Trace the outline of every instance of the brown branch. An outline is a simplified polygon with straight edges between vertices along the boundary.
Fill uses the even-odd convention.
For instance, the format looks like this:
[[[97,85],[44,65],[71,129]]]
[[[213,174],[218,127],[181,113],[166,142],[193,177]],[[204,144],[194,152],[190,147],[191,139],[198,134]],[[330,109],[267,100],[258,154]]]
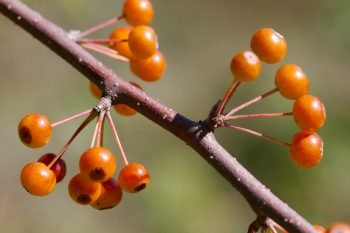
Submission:
[[[205,123],[191,121],[178,113],[157,101],[145,93],[137,89],[133,88],[130,84],[119,77],[110,69],[105,66],[84,50],[79,45],[69,38],[64,30],[47,20],[17,0],[0,0],[0,12],[27,31],[51,49],[97,85],[104,91],[104,96],[110,98],[113,103],[121,102],[128,104],[146,117],[178,137],[189,145],[196,151],[244,196],[252,208],[258,216],[269,217],[289,231],[295,233],[317,233],[311,225],[293,210],[275,196],[262,184],[254,177],[231,155],[217,142],[214,136]]]

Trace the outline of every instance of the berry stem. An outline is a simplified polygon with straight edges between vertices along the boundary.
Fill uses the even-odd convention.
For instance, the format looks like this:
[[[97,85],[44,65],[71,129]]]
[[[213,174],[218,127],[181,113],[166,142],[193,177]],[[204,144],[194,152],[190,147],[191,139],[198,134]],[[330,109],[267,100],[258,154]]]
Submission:
[[[224,126],[229,128],[237,130],[248,133],[253,135],[267,140],[283,146],[289,147],[292,145],[290,144],[285,142],[267,135],[263,134],[259,132],[255,131],[245,128],[230,124],[226,124],[225,122]]]
[[[278,229],[280,231],[284,233],[288,233],[288,231],[287,231],[281,226],[275,222],[271,220],[272,225],[273,227]]]
[[[58,159],[59,159],[63,156],[64,152],[65,152],[76,137],[97,115],[97,113],[94,109],[90,114],[82,123],[77,129],[68,141],[62,148],[58,153],[55,159],[54,158],[48,166],[49,169]]]
[[[124,151],[120,140],[114,123],[113,124],[113,120],[110,114],[110,111],[107,111],[106,115],[107,115],[108,120],[111,126],[113,134],[119,150],[122,157],[123,161],[126,167],[127,164],[128,166],[128,161]]]
[[[286,113],[267,113],[249,114],[239,115],[224,117],[225,122],[227,120],[247,119],[250,118],[266,118],[275,117],[292,116],[293,114],[293,112],[288,112]]]
[[[127,62],[130,60],[120,55],[114,50],[109,48],[108,47],[93,43],[82,43],[81,46],[83,47],[99,53],[121,61]]]
[[[226,114],[225,113],[225,117],[231,116],[235,113],[251,105],[252,104],[257,102],[273,94],[279,90],[276,88],[273,89],[263,94],[252,99],[241,105],[237,107],[232,109],[231,111]]]
[[[67,118],[63,119],[63,120],[52,123],[51,126],[52,128],[68,122],[80,117],[88,114],[92,112],[93,109],[89,109],[89,110],[79,113]]]
[[[233,79],[233,80],[229,86],[227,90],[218,107],[215,112],[215,116],[219,117],[223,111],[225,107],[229,100],[232,96],[239,86],[240,85],[240,81],[237,79]]]
[[[92,140],[91,143],[90,148],[93,148],[95,145],[97,135],[98,127],[98,120],[97,120],[93,134]]]
[[[87,43],[88,43],[105,44],[125,42],[127,42],[127,40],[123,39],[124,40],[110,39],[79,39],[75,41],[80,44]]]
[[[96,147],[101,147],[103,143],[103,128],[104,122],[103,124],[104,120],[106,111],[101,111],[103,112],[100,112],[97,125],[97,127],[98,125],[97,130]]]
[[[79,34],[76,39],[77,40],[86,36],[90,34],[106,27],[117,22],[123,18],[124,17],[123,15],[121,16],[115,17],[106,21],[103,22],[95,26],[84,31],[80,33]]]

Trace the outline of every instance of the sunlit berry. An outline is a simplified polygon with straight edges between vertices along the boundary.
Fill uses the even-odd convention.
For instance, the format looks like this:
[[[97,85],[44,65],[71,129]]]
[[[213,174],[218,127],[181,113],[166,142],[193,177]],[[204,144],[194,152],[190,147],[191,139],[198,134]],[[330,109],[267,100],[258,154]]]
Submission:
[[[66,174],[66,164],[64,160],[60,158],[60,159],[57,160],[50,168],[54,173],[56,177],[56,183],[58,183],[61,181],[62,181]],[[45,164],[45,165],[49,165],[50,164],[52,160],[56,158],[56,155],[52,153],[48,153],[43,155],[38,159],[38,162],[41,162]]]
[[[165,70],[166,66],[166,62],[165,58],[161,52],[157,51],[155,54],[150,57],[146,59],[139,59],[131,60],[130,63],[131,70],[139,77],[143,80],[145,81],[149,81],[150,82],[159,80],[162,76]]]
[[[350,233],[350,225],[344,222],[335,222],[328,226],[327,231],[326,229],[326,233]]]
[[[129,24],[133,26],[144,25],[148,25],[152,21],[154,12],[152,6],[151,1],[147,0],[126,0],[123,6],[123,15],[126,20]]]
[[[49,169],[46,165],[40,162],[34,162],[27,164],[22,170],[20,176],[21,183],[22,185],[30,194],[38,196],[43,196],[49,194],[54,188],[56,184],[56,177],[53,171]]]
[[[246,82],[254,80],[258,77],[261,71],[261,64],[260,60],[253,52],[249,51],[243,51],[238,53],[237,53],[232,60],[230,65],[231,71],[235,78],[243,82]]]
[[[118,205],[120,202],[122,198],[122,190],[118,183],[118,181],[112,178],[102,183],[101,184],[101,194],[97,200],[91,204],[92,207],[99,210],[109,209],[114,207]]]
[[[68,187],[68,191],[71,198],[76,202],[83,205],[91,204],[97,200],[101,194],[101,183],[92,182],[86,178],[86,177],[79,173],[79,174],[75,175],[70,181]]]
[[[104,182],[112,177],[115,171],[117,166],[116,161],[113,154],[107,149],[103,147],[93,147],[84,152],[81,156],[79,161],[79,165],[82,176],[83,175],[88,179],[93,182]]]
[[[89,82],[89,88],[92,94],[95,98],[100,99],[102,95],[102,91],[92,82]]]
[[[18,126],[18,133],[21,140],[26,146],[33,148],[38,148],[43,146],[47,144],[48,143],[51,136],[51,124],[49,120],[44,116],[40,114],[34,113],[25,116],[20,122]]]
[[[138,112],[132,108],[125,104],[119,103],[120,104],[113,105],[114,109],[120,114],[126,116],[131,116],[136,114]],[[141,90],[143,89],[137,84],[133,82],[130,82],[133,86]]]
[[[130,50],[128,41],[129,34],[131,30],[131,27],[123,26],[121,27],[119,27],[113,30],[114,31],[110,34],[109,39],[112,39],[117,41],[119,42],[112,42],[110,45],[111,48],[115,50],[121,55],[130,59],[134,59],[134,57],[131,51]]]
[[[322,226],[318,225],[313,225],[313,226],[318,233],[326,233],[326,229]]]
[[[294,119],[296,123],[300,128],[304,130],[315,131],[322,127],[324,124],[326,117],[325,109],[323,104],[322,103],[317,97],[309,95],[304,95],[296,100],[293,106],[293,113]]]
[[[299,66],[292,64],[287,64],[279,68],[275,75],[275,84],[280,94],[286,98],[294,100],[302,96],[307,94],[309,89],[309,81],[307,77],[303,71]]]
[[[150,181],[150,177],[148,172],[144,166],[140,164],[136,163],[130,163],[124,167],[120,172],[118,180],[119,184],[124,191],[132,193],[138,192],[142,190],[147,187]]]
[[[261,60],[265,62],[270,64],[275,63],[283,59],[286,54],[287,50],[287,44],[283,36],[278,33],[272,29],[270,28],[262,28],[255,32],[251,40],[251,47],[252,49]]]
[[[321,137],[314,132],[306,131],[301,131],[294,135],[289,151],[290,157],[293,162],[299,166],[305,168],[309,168],[314,166],[318,164],[322,158],[323,154],[323,142]]]
[[[138,59],[145,59],[150,57],[157,52],[157,37],[155,32],[152,27],[146,26],[137,26],[130,31],[128,40],[129,44],[129,47],[133,55]]]

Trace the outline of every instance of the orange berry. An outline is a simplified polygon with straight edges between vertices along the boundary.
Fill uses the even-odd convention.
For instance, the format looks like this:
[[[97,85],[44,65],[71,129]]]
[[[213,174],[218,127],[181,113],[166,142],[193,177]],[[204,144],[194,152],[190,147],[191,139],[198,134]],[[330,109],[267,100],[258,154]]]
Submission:
[[[103,182],[111,178],[115,171],[117,166],[116,161],[113,154],[107,149],[103,147],[94,147],[89,149],[82,154],[80,158],[79,165],[81,173],[84,176],[92,182]]]
[[[150,177],[148,172],[144,166],[140,164],[136,163],[130,163],[124,167],[120,172],[118,180],[119,184],[124,191],[132,193],[138,192],[142,190],[147,187],[150,181]]]
[[[309,95],[304,95],[296,100],[293,106],[293,113],[294,119],[297,124],[300,128],[304,130],[315,131],[322,127],[324,124],[326,116],[324,105],[322,103],[317,97]]]
[[[283,59],[286,54],[287,50],[287,44],[283,36],[278,33],[272,29],[268,28],[262,28],[255,32],[251,40],[251,47],[252,49],[263,62],[270,63],[270,64],[275,63]]]
[[[92,94],[95,98],[100,99],[102,95],[102,91],[92,82],[90,82],[89,85],[90,90]]]
[[[290,99],[294,100],[302,96],[307,94],[309,89],[309,81],[307,77],[300,67],[296,65],[292,64],[287,64],[279,68],[275,75],[275,83],[281,95],[288,99]]]
[[[154,12],[153,9],[151,2],[148,0],[126,0],[123,6],[123,15],[128,23],[129,24],[133,26],[144,25],[148,25],[152,21]]]
[[[323,142],[320,136],[315,133],[308,131],[301,131],[294,135],[289,151],[290,156],[293,162],[299,166],[305,168],[309,168],[314,166],[318,164],[322,158],[323,154]]]
[[[249,51],[243,51],[238,53],[237,53],[232,60],[230,66],[232,74],[233,72],[234,77],[243,82],[254,80],[259,76],[261,69],[261,64],[260,60],[253,52]]]
[[[92,207],[99,210],[109,209],[114,207],[118,205],[120,202],[122,198],[122,190],[120,186],[118,184],[117,180],[116,180],[112,178],[100,184],[102,185],[101,194],[97,200],[91,204]]]
[[[326,231],[326,233],[350,233],[350,225],[344,222],[336,222],[334,223],[329,226],[328,227]]]
[[[157,49],[157,37],[155,32],[152,27],[146,26],[137,26],[130,31],[128,40],[129,44],[129,47],[132,53],[136,58],[141,59],[145,59],[151,56],[156,53]]]
[[[47,144],[48,143],[51,136],[51,124],[48,119],[44,116],[36,113],[32,113],[25,116],[20,122],[18,126],[18,133],[21,140],[26,146],[33,148],[38,148],[43,146]]]
[[[162,76],[165,70],[166,66],[166,62],[165,58],[161,52],[157,51],[155,54],[150,57],[146,59],[131,60],[130,63],[131,70],[139,77],[143,80],[145,81],[149,81],[150,82],[159,80]]]
[[[131,28],[126,26],[122,26],[124,27],[119,27],[113,30],[113,31],[109,37],[109,39],[111,39],[120,41],[122,42],[115,42],[110,44],[110,47],[115,50],[121,55],[127,58],[131,59],[135,58],[130,50],[128,41],[129,34],[131,30]],[[127,41],[122,41],[122,40],[126,40]]]
[[[113,105],[114,109],[120,114],[126,116],[131,116],[136,114],[138,112],[132,108],[125,104],[119,103],[120,104]],[[133,82],[130,82],[132,85],[141,90],[143,89],[137,84]]]
[[[322,233],[326,233],[326,229],[322,226],[318,225],[313,225],[313,226],[317,232]]]
[[[46,165],[40,162],[34,162],[27,164],[22,170],[20,176],[21,183],[22,185],[30,194],[38,196],[43,196],[49,194],[54,188],[56,184],[56,177],[53,171],[49,169]]]
[[[97,200],[101,194],[101,184],[99,183],[89,181],[91,180],[86,179],[86,177],[79,173],[79,174],[75,175],[70,181],[68,187],[69,194],[72,199],[76,202],[83,205],[91,204]]]

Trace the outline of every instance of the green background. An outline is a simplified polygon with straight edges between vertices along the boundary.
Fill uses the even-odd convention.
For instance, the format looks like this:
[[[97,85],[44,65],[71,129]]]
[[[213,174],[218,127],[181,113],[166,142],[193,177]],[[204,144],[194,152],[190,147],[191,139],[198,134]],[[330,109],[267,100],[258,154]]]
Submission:
[[[252,136],[226,129],[217,130],[216,135],[224,147],[273,192],[312,223],[327,225],[337,220],[350,221],[349,145],[350,139],[349,100],[350,4],[347,0],[244,1],[228,0],[200,0],[186,1],[154,0],[155,16],[152,26],[156,29],[159,38],[160,48],[167,58],[167,71],[162,79],[155,83],[144,83],[132,75],[127,64],[94,54],[106,64],[127,80],[139,82],[147,93],[184,115],[194,120],[204,120],[213,105],[223,94],[232,79],[229,69],[229,62],[237,51],[249,49],[250,36],[260,27],[271,27],[285,36],[288,44],[288,54],[283,61],[275,65],[264,65],[261,77],[256,81],[241,86],[231,103],[231,107],[273,88],[275,71],[284,63],[295,63],[301,66],[310,79],[311,85],[310,93],[316,95],[324,102],[327,112],[326,126],[318,132],[324,140],[324,158],[319,165],[311,169],[299,169],[288,159],[288,149]],[[1,110],[0,133],[0,231],[6,233],[24,232],[28,233],[125,232],[177,233],[182,232],[246,232],[247,226],[256,217],[242,196],[221,177],[202,159],[184,143],[140,115],[127,118],[112,112],[129,160],[143,163],[151,172],[151,184],[144,192],[137,194],[125,194],[119,206],[111,210],[100,211],[73,203],[67,193],[67,185],[71,176],[78,172],[78,158],[89,147],[93,126],[88,127],[71,146],[64,157],[68,165],[68,176],[49,196],[40,198],[29,195],[20,185],[19,174],[23,166],[47,152],[57,152],[68,139],[80,121],[76,121],[54,129],[51,141],[46,147],[35,150],[27,148],[20,143],[17,134],[17,124],[24,115],[31,112],[39,112],[47,116],[53,122],[93,107],[96,101],[89,93],[87,80],[68,64],[7,19],[0,15],[0,96]],[[120,14],[122,1],[60,0],[52,1],[24,1],[44,16],[66,29],[84,29]],[[254,119],[241,121],[241,125],[287,141],[298,131],[292,118],[280,119]],[[277,94],[247,109],[246,113],[265,112],[289,112],[293,104]],[[118,155],[119,170],[122,164],[110,131],[106,129],[105,144]],[[92,35],[97,38],[106,37],[113,27]]]

